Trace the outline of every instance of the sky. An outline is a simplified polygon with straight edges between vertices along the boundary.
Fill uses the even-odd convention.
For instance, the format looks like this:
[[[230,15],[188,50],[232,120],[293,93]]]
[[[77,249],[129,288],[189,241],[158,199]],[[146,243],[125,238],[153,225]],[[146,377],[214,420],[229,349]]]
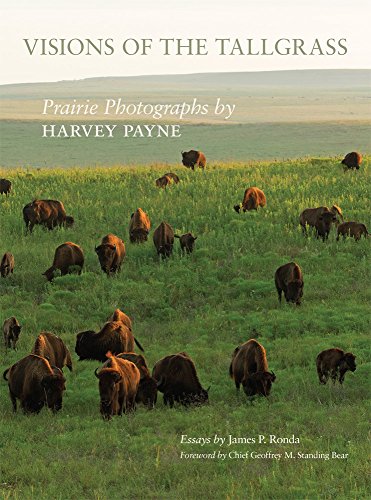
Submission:
[[[48,0],[18,0],[14,2],[0,0],[1,11],[0,22],[0,59],[1,65],[0,84],[26,82],[70,80],[101,76],[123,76],[153,74],[171,74],[209,72],[287,70],[298,69],[371,68],[371,54],[368,36],[371,13],[370,2],[365,0],[240,0],[142,0],[138,2],[122,0],[91,0],[87,1],[64,0],[58,4]],[[243,42],[248,38],[260,39],[267,38],[270,44],[280,38],[302,38],[309,50],[317,37],[321,43],[329,38],[345,38],[349,53],[343,56],[248,56],[244,55],[218,56],[215,38],[238,38]],[[107,56],[93,56],[80,55],[53,56],[29,55],[24,41],[25,37],[31,40],[44,38],[87,39],[110,38],[114,40],[115,54]],[[203,56],[164,56],[158,44],[159,38],[206,38],[210,54]],[[129,38],[153,38],[152,49],[149,55],[125,55],[122,50],[122,42]]]

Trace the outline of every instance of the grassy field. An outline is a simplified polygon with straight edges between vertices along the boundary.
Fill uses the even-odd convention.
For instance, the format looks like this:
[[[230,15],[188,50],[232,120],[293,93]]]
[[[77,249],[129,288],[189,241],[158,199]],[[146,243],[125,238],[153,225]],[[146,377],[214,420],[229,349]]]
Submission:
[[[93,373],[99,362],[75,360],[73,373],[66,373],[67,383],[63,409],[56,417],[44,409],[38,416],[12,415],[6,382],[0,381],[0,489],[2,498],[102,499],[107,498],[330,499],[369,498],[367,479],[367,434],[369,354],[369,299],[368,240],[337,242],[333,231],[327,242],[303,237],[297,221],[300,211],[307,207],[339,204],[347,220],[363,221],[370,228],[368,177],[370,157],[365,158],[361,171],[344,173],[337,159],[314,159],[266,163],[234,164],[213,163],[205,172],[191,172],[179,166],[72,169],[1,169],[0,176],[13,180],[13,195],[0,198],[0,252],[13,251],[16,263],[14,275],[0,281],[0,323],[14,313],[23,326],[17,352],[1,350],[1,372],[29,352],[39,331],[48,330],[61,336],[73,352],[77,332],[90,329],[97,331],[114,308],[119,307],[134,319],[134,333],[143,346],[150,368],[161,356],[185,350],[193,357],[203,386],[210,386],[210,405],[189,409],[164,407],[161,396],[153,412],[140,407],[134,415],[118,417],[107,423],[100,418],[98,385]],[[254,336],[266,347],[270,369],[278,375],[270,397],[248,405],[243,393],[238,396],[227,372],[233,348]],[[149,214],[154,228],[164,219],[179,233],[192,231],[198,238],[193,256],[181,256],[177,241],[173,256],[164,263],[157,258],[151,236],[145,245],[135,246],[128,242],[129,215],[140,205]],[[25,235],[21,208],[35,197],[60,199],[76,220],[75,228],[48,232],[37,227],[32,235]],[[344,386],[319,386],[315,368],[315,357],[323,348],[340,347],[357,355],[357,371],[346,375]],[[58,277],[49,285],[41,274],[51,265],[55,247],[68,240],[83,246],[87,263],[81,276]],[[273,278],[277,267],[294,259],[303,269],[305,285],[302,307],[278,304]],[[108,231],[117,234],[127,243],[127,255],[120,275],[109,279],[101,271],[93,248]],[[348,453],[348,459],[212,459],[206,460],[181,458],[181,453],[212,453],[216,450],[267,453]],[[181,444],[182,433],[192,437],[275,435],[281,437],[299,436],[300,444],[238,444],[230,446]],[[259,186],[267,195],[267,207],[255,213],[238,214],[232,209],[248,186]],[[154,180],[171,169],[181,177],[181,183],[166,190],[155,189]]]

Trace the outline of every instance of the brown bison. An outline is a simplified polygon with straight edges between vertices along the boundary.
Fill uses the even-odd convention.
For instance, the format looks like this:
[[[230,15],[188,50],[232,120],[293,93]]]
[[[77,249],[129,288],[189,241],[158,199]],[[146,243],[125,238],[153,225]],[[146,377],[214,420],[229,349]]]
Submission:
[[[1,277],[6,277],[13,273],[14,271],[14,266],[15,262],[13,254],[9,252],[6,252],[3,256],[1,261],[0,264],[0,271]]]
[[[136,403],[142,403],[150,409],[154,408],[157,400],[157,383],[155,379],[151,376],[145,359],[142,355],[134,353],[121,353],[116,357],[123,359],[125,359],[132,362],[136,365],[140,372],[140,381],[136,398]]]
[[[0,194],[4,194],[7,196],[10,194],[12,186],[12,182],[7,179],[2,178],[1,180],[0,178]]]
[[[120,415],[128,411],[135,410],[135,400],[140,379],[140,373],[135,364],[130,361],[113,356],[110,352],[106,353],[107,360],[100,369],[95,369],[95,374],[99,381],[100,403],[100,413],[104,419],[109,420],[114,415]]]
[[[53,280],[55,271],[59,269],[62,276],[67,274],[73,271],[72,266],[76,266],[79,268],[78,272],[80,275],[84,264],[84,255],[82,250],[79,246],[71,242],[67,242],[57,247],[56,249],[52,266],[43,273],[49,281]]]
[[[251,210],[257,210],[259,206],[263,208],[266,204],[266,199],[265,195],[263,191],[256,187],[251,187],[247,189],[246,188],[243,199],[242,204],[233,206],[235,210],[238,214],[241,209],[245,212]]]
[[[72,372],[72,363],[71,354],[61,338],[49,332],[41,332],[38,336],[32,349],[31,353],[47,359],[51,365],[56,367],[62,370],[65,365]]]
[[[181,250],[186,252],[187,254],[192,253],[194,249],[194,245],[197,238],[197,235],[195,238],[190,232],[180,236],[178,235],[174,235],[175,237],[180,239],[180,242]]]
[[[345,222],[339,225],[337,229],[337,242],[342,234],[344,240],[348,236],[353,237],[357,242],[363,235],[366,239],[369,234],[367,229],[364,224],[352,221],[353,222]]]
[[[169,173],[163,174],[166,176],[172,179],[175,184],[179,183],[180,181],[179,176],[178,178],[177,174],[171,172]]]
[[[175,401],[180,403],[186,406],[190,404],[202,404],[208,402],[208,392],[210,388],[206,390],[202,388],[198,378],[195,366],[191,358],[186,353],[182,352],[181,353],[170,355],[163,358],[156,363],[153,369],[152,376],[157,382],[158,390],[163,393],[164,404],[169,403],[170,407],[173,407]]]
[[[234,380],[236,388],[239,389],[241,384],[246,395],[250,397],[257,395],[269,396],[272,385],[276,378],[274,373],[268,371],[268,366],[265,348],[253,338],[235,349],[232,355],[232,360],[229,369],[230,377]]]
[[[16,349],[16,344],[18,341],[21,330],[21,326],[16,318],[13,316],[4,321],[3,326],[4,342],[6,348],[11,348]]]
[[[182,163],[185,167],[190,168],[194,170],[195,165],[203,169],[206,167],[206,157],[201,151],[191,150],[187,152],[181,152],[182,156]]]
[[[114,321],[112,322],[120,321],[128,328],[132,331],[132,322],[131,318],[122,311],[121,310],[117,308],[114,312],[107,320],[108,321]]]
[[[147,241],[149,232],[151,227],[150,219],[146,213],[139,207],[131,216],[129,227],[129,234],[131,243],[141,243]]]
[[[63,203],[57,200],[36,200],[26,205],[23,209],[23,216],[26,227],[26,232],[28,229],[31,233],[35,225],[41,225],[45,227],[49,230],[51,230],[58,226],[72,227],[74,223],[74,218],[71,216],[67,216]]]
[[[76,342],[75,351],[80,360],[91,359],[104,362],[106,359],[106,355],[107,351],[111,351],[113,354],[117,354],[125,352],[134,352],[134,341],[142,352],[143,349],[139,342],[134,337],[130,329],[120,321],[108,321],[99,332],[87,331],[78,333]]]
[[[17,408],[17,399],[20,400],[22,409],[26,413],[38,413],[44,405],[49,407],[54,412],[59,411],[62,407],[62,399],[65,388],[65,379],[62,372],[59,368],[52,366],[47,359],[36,355],[30,354],[17,362],[4,372],[3,377],[8,382],[10,398],[13,406],[13,411],[16,412]]]
[[[158,255],[160,255],[164,258],[169,257],[172,253],[174,241],[174,233],[173,229],[169,224],[165,222],[161,222],[161,223],[155,230],[153,235],[153,239]]]
[[[108,276],[113,273],[120,271],[121,265],[124,258],[126,254],[125,245],[123,241],[118,237],[110,232],[109,234],[102,238],[101,244],[97,247],[95,247],[95,252],[97,253],[101,268]]]
[[[164,175],[156,180],[156,186],[160,188],[165,188],[173,182],[171,177]]]
[[[296,305],[300,305],[303,294],[303,289],[304,285],[302,272],[300,267],[294,262],[290,262],[278,268],[275,273],[275,283],[279,298],[280,303],[282,299],[282,292],[283,290],[286,301],[295,303]]]
[[[355,169],[358,170],[362,162],[362,156],[360,153],[356,152],[347,153],[341,163],[344,165],[344,172],[348,169],[353,170],[351,169]]]
[[[349,352],[346,353],[342,350],[338,348],[330,348],[332,349],[325,350],[318,354],[316,361],[317,371],[320,384],[326,384],[330,376],[334,384],[338,378],[341,385],[344,381],[345,373],[349,370],[353,372],[356,370],[355,356]]]
[[[323,240],[327,239],[331,228],[332,224],[339,224],[339,218],[342,222],[344,220],[343,215],[341,209],[337,205],[333,205],[330,209],[324,206],[323,207],[311,208],[305,209],[300,215],[300,224],[305,235],[307,234],[307,225],[315,228],[317,237],[322,237]]]

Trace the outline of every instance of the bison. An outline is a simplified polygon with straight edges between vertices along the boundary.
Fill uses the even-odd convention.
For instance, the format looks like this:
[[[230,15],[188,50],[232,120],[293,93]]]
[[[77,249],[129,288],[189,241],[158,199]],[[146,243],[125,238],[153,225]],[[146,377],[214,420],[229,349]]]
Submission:
[[[266,199],[265,195],[263,191],[256,187],[251,187],[246,189],[244,195],[242,203],[239,205],[235,205],[234,208],[237,213],[239,213],[241,209],[245,212],[251,210],[257,210],[259,206],[263,208],[266,204]]]
[[[195,165],[203,169],[206,167],[206,157],[201,151],[191,150],[187,152],[181,152],[182,156],[182,163],[185,167],[190,168],[194,170]]]
[[[344,239],[348,236],[353,237],[357,242],[363,235],[366,239],[369,234],[367,229],[365,225],[357,222],[352,221],[350,222],[345,222],[339,225],[337,229],[337,240],[338,242],[341,234]]]
[[[341,163],[342,164],[344,165],[344,171],[348,170],[357,170],[359,169],[362,162],[362,156],[360,153],[356,152],[347,153]]]
[[[157,383],[155,379],[151,376],[145,359],[142,355],[134,353],[128,352],[130,353],[122,353],[117,356],[118,358],[125,359],[132,362],[136,365],[140,372],[140,380],[138,390],[136,397],[136,402],[141,403],[148,407],[148,409],[154,408],[157,400]]]
[[[10,194],[12,186],[12,184],[10,180],[2,178],[1,180],[0,178],[0,194],[4,194],[7,196]]]
[[[172,253],[174,241],[174,232],[172,227],[166,222],[162,222],[155,230],[153,235],[153,239],[158,255],[160,255],[164,258],[169,257]]]
[[[107,320],[108,321],[114,321],[112,322],[120,321],[128,328],[132,331],[132,322],[131,318],[122,311],[121,310],[117,308],[114,312]]]
[[[59,269],[62,276],[67,274],[73,271],[72,266],[76,266],[79,268],[78,272],[80,275],[84,264],[84,255],[82,249],[76,244],[71,242],[67,242],[57,247],[56,249],[52,266],[42,274],[46,277],[49,282],[53,280],[55,271]]]
[[[117,354],[125,352],[134,352],[134,341],[142,352],[143,349],[139,342],[134,337],[130,329],[120,321],[108,321],[102,328],[100,332],[88,331],[78,333],[76,341],[75,351],[80,360],[88,359],[92,359],[103,362],[106,360],[106,355],[107,351]]]
[[[3,256],[1,261],[0,264],[0,271],[1,277],[5,277],[4,278],[8,276],[14,272],[14,268],[15,262],[13,254],[9,252],[6,252]]]
[[[72,363],[71,354],[61,338],[50,332],[41,332],[38,336],[32,349],[31,353],[47,359],[50,364],[62,370],[65,365],[72,372]]]
[[[194,363],[190,357],[184,351],[176,354],[170,355],[163,358],[156,363],[153,369],[152,376],[157,382],[158,390],[164,394],[163,399],[166,406],[168,402],[171,408],[175,401],[187,406],[191,404],[202,404],[208,402],[208,393],[210,386],[207,390],[203,389],[199,381]]]
[[[36,200],[26,205],[23,209],[23,216],[26,228],[31,233],[35,225],[41,225],[50,230],[51,230],[58,226],[72,227],[74,223],[74,218],[71,216],[67,216],[63,203],[57,200]]]
[[[317,237],[322,237],[324,242],[328,237],[332,224],[339,224],[339,218],[342,222],[344,220],[343,215],[341,209],[337,205],[333,205],[330,209],[327,207],[308,208],[303,211],[300,215],[300,224],[305,235],[307,234],[307,225],[315,228]]]
[[[100,264],[102,271],[106,273],[109,277],[113,273],[120,271],[121,265],[124,258],[126,254],[125,245],[123,241],[118,237],[110,232],[109,234],[102,238],[101,244],[97,247],[95,247],[95,252],[97,253]]]
[[[43,406],[47,406],[54,412],[59,411],[62,407],[62,399],[65,388],[65,379],[61,370],[56,367],[51,365],[48,360],[38,355],[30,354],[20,360],[5,371],[2,377],[8,382],[10,398],[13,406],[13,411],[17,412],[17,399],[19,399],[24,413],[39,413]]]
[[[177,174],[171,172],[169,173],[163,174],[166,176],[172,179],[175,184],[179,183],[180,181],[179,176],[178,178]]]
[[[16,349],[16,344],[18,341],[21,330],[21,326],[16,318],[13,316],[4,321],[3,326],[4,342],[6,348],[11,348]]]
[[[129,227],[129,234],[131,243],[142,243],[147,241],[149,233],[151,226],[150,220],[147,214],[139,207],[131,216]]]
[[[164,175],[156,180],[156,186],[160,188],[165,188],[172,183],[172,178],[166,175]]]
[[[180,242],[181,250],[184,251],[189,254],[193,252],[194,248],[195,240],[197,239],[197,235],[195,238],[190,232],[180,236],[178,235],[174,235],[175,237],[180,239]]]
[[[114,415],[120,415],[128,411],[135,410],[135,401],[141,374],[135,364],[130,361],[113,356],[111,352],[106,353],[107,360],[99,370],[95,369],[95,374],[99,381],[100,403],[100,412],[104,420],[109,420]]]
[[[272,384],[276,379],[275,373],[268,371],[268,366],[265,349],[261,344],[254,339],[251,339],[235,349],[232,355],[232,360],[229,369],[230,377],[234,380],[236,388],[239,390],[241,383],[246,396],[251,397],[257,395],[269,396],[271,390]]]
[[[341,385],[344,381],[345,373],[349,370],[353,372],[356,370],[355,356],[349,352],[345,352],[338,348],[330,348],[332,349],[325,350],[318,354],[316,361],[316,366],[320,384],[326,384],[330,376],[334,384],[338,379]]]
[[[282,299],[282,290],[284,293],[284,295],[287,302],[291,302],[297,304],[295,305],[300,305],[303,294],[303,289],[304,285],[302,272],[300,266],[293,262],[290,262],[278,268],[275,273],[275,283],[278,294],[279,299],[280,303]]]

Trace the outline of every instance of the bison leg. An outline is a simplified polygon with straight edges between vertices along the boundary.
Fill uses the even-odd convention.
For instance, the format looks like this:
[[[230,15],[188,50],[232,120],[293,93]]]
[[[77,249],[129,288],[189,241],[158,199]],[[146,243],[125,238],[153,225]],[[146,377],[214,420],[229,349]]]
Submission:
[[[9,393],[12,404],[12,407],[14,414],[17,410],[17,402],[16,397],[10,390]]]
[[[344,381],[345,374],[347,370],[343,370],[341,371],[340,372],[339,382],[341,385]]]
[[[240,388],[240,382],[236,380],[235,381],[235,386],[238,391]]]
[[[324,374],[320,368],[317,368],[317,372],[319,379],[320,384],[326,385],[325,384],[327,383],[327,379],[328,377]]]

